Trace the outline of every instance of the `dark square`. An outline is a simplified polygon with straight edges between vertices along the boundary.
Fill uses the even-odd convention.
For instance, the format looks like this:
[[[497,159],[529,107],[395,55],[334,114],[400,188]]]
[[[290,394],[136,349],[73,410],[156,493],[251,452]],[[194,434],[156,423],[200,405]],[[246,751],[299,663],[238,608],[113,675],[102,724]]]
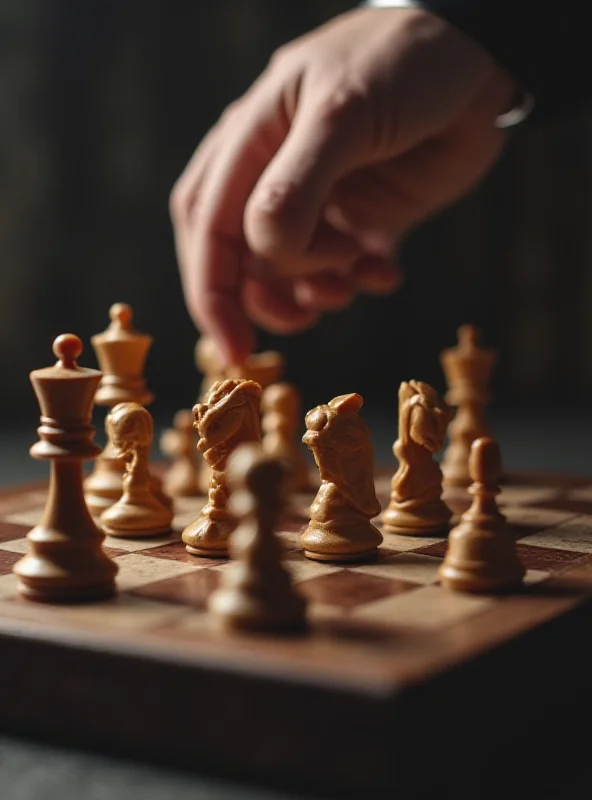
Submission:
[[[412,552],[418,554],[431,556],[440,558],[444,558],[448,547],[448,540],[414,549]]]
[[[197,565],[202,564],[214,565],[226,563],[227,559],[217,559],[195,555],[188,552],[184,543],[180,539],[179,541],[140,551],[147,555],[179,562]]]
[[[19,524],[6,522],[0,522],[0,542],[9,541],[25,537],[34,526],[27,526]]]
[[[395,579],[391,579],[370,575],[352,570],[344,569],[340,571],[299,582],[298,589],[310,600],[320,604],[336,606],[348,609],[352,609],[360,605],[378,600],[385,597],[402,593],[412,588],[416,588],[416,584]]]
[[[12,572],[13,567],[23,556],[22,554],[10,552],[4,550],[0,550],[0,575],[8,574]]]
[[[555,572],[561,570],[562,567],[567,567],[573,562],[582,558],[582,553],[570,551],[524,544],[518,543],[517,546],[518,553],[525,567],[532,570],[539,570],[547,572]]]
[[[206,608],[207,598],[218,586],[222,577],[219,571],[204,568],[193,572],[154,582],[130,591],[134,595],[152,599],[191,607],[202,610]]]

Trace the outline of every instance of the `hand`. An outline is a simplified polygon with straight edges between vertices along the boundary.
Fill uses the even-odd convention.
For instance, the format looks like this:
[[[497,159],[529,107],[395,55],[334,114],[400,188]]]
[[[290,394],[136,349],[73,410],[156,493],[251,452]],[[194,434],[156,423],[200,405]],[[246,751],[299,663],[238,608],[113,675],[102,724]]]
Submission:
[[[488,170],[500,154],[506,136],[494,124],[496,116],[511,107],[516,85],[478,44],[427,11],[400,9],[357,9],[277,50],[266,70],[241,99],[232,104],[202,142],[171,193],[171,209],[177,253],[187,306],[198,328],[215,340],[226,363],[240,363],[253,349],[252,322],[276,333],[292,333],[314,324],[322,312],[345,307],[360,292],[391,292],[402,280],[395,258],[397,244],[410,228],[465,194]]]

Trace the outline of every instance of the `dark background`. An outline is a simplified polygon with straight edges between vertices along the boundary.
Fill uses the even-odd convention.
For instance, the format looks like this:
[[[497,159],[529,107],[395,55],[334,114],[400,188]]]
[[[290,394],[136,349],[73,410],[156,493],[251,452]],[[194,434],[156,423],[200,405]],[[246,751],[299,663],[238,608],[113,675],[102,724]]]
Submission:
[[[177,273],[168,212],[169,191],[198,142],[228,102],[239,96],[262,70],[275,47],[354,4],[335,0],[215,0],[100,0],[4,0],[0,5],[0,248],[3,280],[0,301],[0,359],[3,366],[2,408],[4,424],[36,424],[38,409],[28,381],[29,370],[52,363],[51,339],[59,333],[74,330],[87,343],[83,364],[95,365],[89,336],[106,328],[109,305],[121,300],[134,306],[136,326],[156,337],[148,362],[148,382],[158,396],[152,410],[163,417],[193,403],[199,382],[192,357],[197,334],[185,309]],[[486,342],[500,348],[500,362],[494,386],[499,408],[587,407],[592,402],[592,286],[590,218],[591,120],[575,118],[542,130],[517,132],[494,172],[470,197],[419,230],[408,240],[402,257],[408,273],[405,289],[387,299],[361,299],[347,312],[331,315],[316,330],[290,339],[261,335],[258,347],[283,349],[288,358],[288,377],[302,388],[306,408],[349,390],[362,393],[369,411],[395,410],[399,381],[415,377],[444,388],[438,360],[441,349],[454,343],[457,325],[470,321],[481,324]]]

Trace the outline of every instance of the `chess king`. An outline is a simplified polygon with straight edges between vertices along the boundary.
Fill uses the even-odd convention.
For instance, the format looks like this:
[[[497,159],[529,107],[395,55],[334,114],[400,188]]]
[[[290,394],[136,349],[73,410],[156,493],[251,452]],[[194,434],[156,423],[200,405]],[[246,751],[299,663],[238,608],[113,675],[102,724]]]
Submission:
[[[39,523],[28,533],[28,553],[12,568],[18,579],[19,592],[26,598],[41,602],[72,602],[97,600],[114,595],[118,567],[103,549],[104,536],[91,517],[84,499],[82,462],[96,457],[100,449],[93,440],[95,431],[91,423],[93,397],[101,379],[101,372],[79,366],[77,361],[83,350],[81,340],[73,334],[63,334],[54,340],[53,351],[58,360],[54,365],[31,372],[30,377],[41,411],[40,440],[31,447],[30,453],[34,458],[49,460],[51,467],[49,488],[45,510]]]
[[[308,412],[305,419],[307,431],[302,440],[311,449],[320,471],[321,485],[310,510],[310,523],[300,538],[305,555],[309,558],[322,561],[354,561],[373,556],[384,538],[370,520],[380,513],[381,508],[375,492],[374,477],[374,453],[368,426],[358,414],[363,402],[359,394],[352,393],[334,398],[326,405],[320,405]]]
[[[247,442],[261,442],[260,411],[261,385],[251,380],[233,378],[218,381],[213,384],[205,401],[194,406],[194,425],[199,435],[198,447],[212,471],[207,502],[197,520],[183,531],[182,538],[188,552],[201,556],[224,557],[228,555],[228,537],[237,522],[228,509],[229,490],[225,473],[228,458],[238,445]]]

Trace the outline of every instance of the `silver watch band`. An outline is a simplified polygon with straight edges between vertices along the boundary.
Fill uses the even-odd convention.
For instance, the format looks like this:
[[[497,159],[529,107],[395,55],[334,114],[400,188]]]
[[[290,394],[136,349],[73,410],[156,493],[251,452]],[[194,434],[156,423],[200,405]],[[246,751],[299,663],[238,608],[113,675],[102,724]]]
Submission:
[[[534,98],[530,93],[524,92],[521,102],[507,112],[498,116],[495,122],[495,126],[499,129],[505,129],[517,126],[526,120],[532,112],[534,108]],[[366,0],[361,4],[363,7],[382,8],[417,8],[421,7],[421,3],[416,0]]]

